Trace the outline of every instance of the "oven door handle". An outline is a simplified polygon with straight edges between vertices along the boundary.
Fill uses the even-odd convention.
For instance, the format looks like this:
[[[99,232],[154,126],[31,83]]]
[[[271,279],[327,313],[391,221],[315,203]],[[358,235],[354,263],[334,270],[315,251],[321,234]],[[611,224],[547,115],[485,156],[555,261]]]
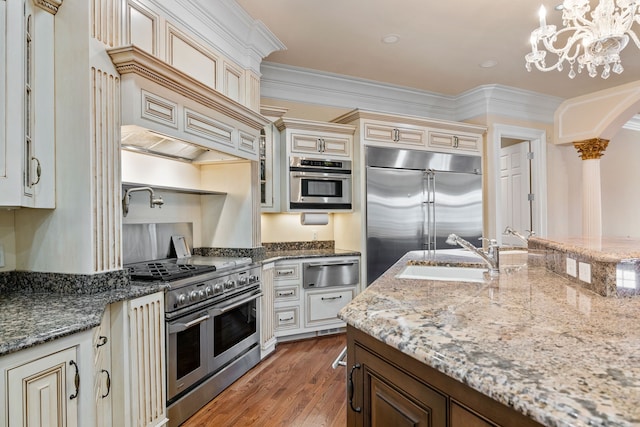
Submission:
[[[209,319],[211,315],[207,314],[186,323],[182,323],[172,324],[168,326],[169,333],[176,333],[184,331]]]
[[[257,293],[252,295],[251,296],[224,306],[212,308],[210,311],[214,316],[221,315],[242,305],[257,299],[261,297],[263,294],[261,291]]]
[[[321,180],[324,179],[324,180],[333,179],[346,180],[350,178],[350,176],[345,174],[340,175],[336,174],[326,174],[324,173],[320,175],[312,174],[309,173],[305,174],[292,174],[292,178],[309,178]]]

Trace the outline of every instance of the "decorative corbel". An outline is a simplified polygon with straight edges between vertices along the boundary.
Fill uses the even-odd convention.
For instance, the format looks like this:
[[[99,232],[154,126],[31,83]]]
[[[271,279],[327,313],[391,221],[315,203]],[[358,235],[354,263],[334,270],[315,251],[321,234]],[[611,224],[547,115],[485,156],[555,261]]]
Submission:
[[[34,0],[34,4],[38,7],[54,15],[58,12],[58,10],[62,4],[63,0]]]

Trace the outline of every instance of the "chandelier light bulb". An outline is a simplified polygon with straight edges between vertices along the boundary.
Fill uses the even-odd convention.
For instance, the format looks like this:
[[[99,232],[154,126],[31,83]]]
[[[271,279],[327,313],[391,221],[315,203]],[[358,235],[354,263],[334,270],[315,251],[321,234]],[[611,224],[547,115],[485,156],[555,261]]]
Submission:
[[[546,7],[541,6],[538,13],[540,26],[532,31],[530,39],[531,51],[525,57],[527,70],[531,71],[532,65],[541,71],[562,70],[565,62],[569,64],[569,78],[576,77],[575,65],[579,74],[584,67],[591,77],[598,75],[598,68],[602,67],[601,77],[605,79],[609,77],[611,71],[619,75],[623,70],[620,57],[620,53],[631,39],[640,50],[640,41],[633,28],[636,23],[640,24],[640,0],[600,0],[592,12],[589,0],[564,0],[561,8],[563,24],[557,31],[555,25],[546,25]],[[558,61],[550,65],[546,64],[547,53],[553,54],[548,57]]]

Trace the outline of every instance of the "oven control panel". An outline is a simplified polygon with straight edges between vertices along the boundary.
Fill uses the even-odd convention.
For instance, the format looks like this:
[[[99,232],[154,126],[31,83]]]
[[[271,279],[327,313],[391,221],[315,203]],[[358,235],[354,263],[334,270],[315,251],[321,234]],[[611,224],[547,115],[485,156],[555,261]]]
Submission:
[[[203,303],[214,302],[219,299],[238,293],[242,292],[245,288],[252,287],[260,283],[260,266],[256,266],[228,272],[215,272],[189,278],[175,284],[167,293],[165,297],[165,312],[169,313],[196,305],[201,306]]]

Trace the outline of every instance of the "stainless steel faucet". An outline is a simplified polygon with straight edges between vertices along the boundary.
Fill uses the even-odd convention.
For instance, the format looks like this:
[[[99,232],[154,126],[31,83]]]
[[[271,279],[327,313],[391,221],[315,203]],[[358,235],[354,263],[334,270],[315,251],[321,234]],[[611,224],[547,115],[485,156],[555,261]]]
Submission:
[[[527,236],[522,235],[521,233],[515,230],[511,227],[507,226],[504,231],[504,234],[510,234],[514,236],[519,239],[527,245],[528,241],[531,236],[535,235],[534,231],[525,230],[529,233],[528,234]]]
[[[495,239],[490,239],[480,238],[489,242],[488,250],[486,253],[482,248],[477,248],[469,242],[455,234],[450,234],[445,243],[452,245],[458,245],[480,256],[489,266],[489,271],[490,275],[495,275],[499,274],[499,250],[497,242]]]
[[[150,207],[153,208],[156,206],[160,206],[164,204],[162,197],[155,197],[153,189],[150,187],[133,187],[135,188],[130,188],[126,190],[123,199],[122,206],[123,212],[123,216],[126,217],[128,213],[129,209],[131,193],[139,191],[148,191],[150,194]]]

